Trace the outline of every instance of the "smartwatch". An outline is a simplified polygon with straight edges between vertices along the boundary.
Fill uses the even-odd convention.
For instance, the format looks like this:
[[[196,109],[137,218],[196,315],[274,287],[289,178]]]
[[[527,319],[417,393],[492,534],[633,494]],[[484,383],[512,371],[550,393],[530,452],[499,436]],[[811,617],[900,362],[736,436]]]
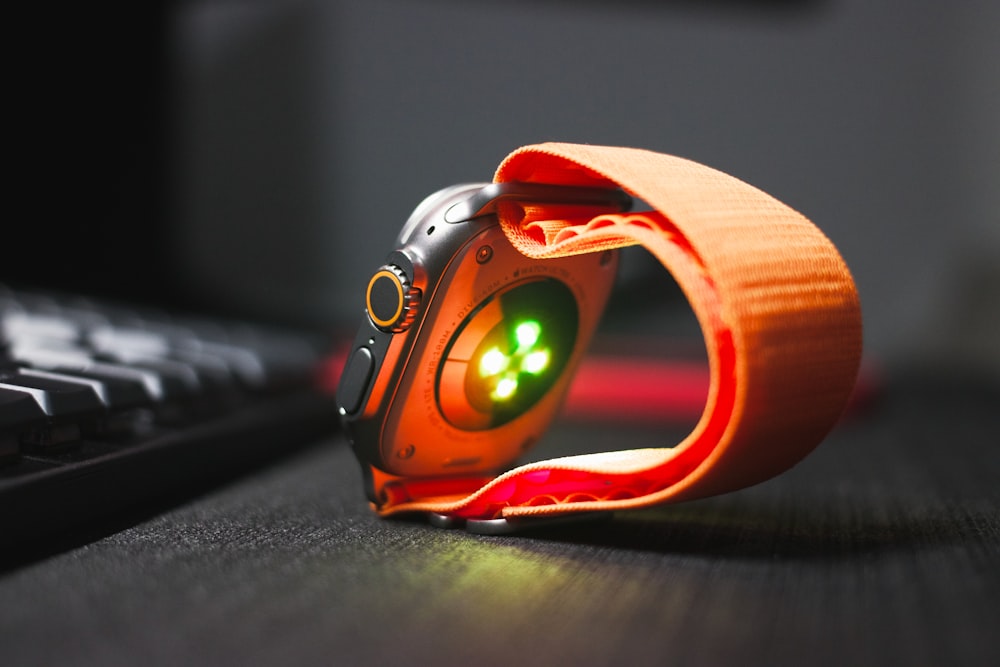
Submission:
[[[502,161],[492,183],[456,185],[432,194],[413,211],[384,262],[367,280],[364,316],[336,390],[339,413],[363,472],[367,497],[380,516],[422,512],[439,526],[462,526],[481,533],[506,532],[552,518],[570,518],[715,495],[759,483],[795,465],[821,441],[839,418],[853,390],[861,355],[861,310],[851,273],[833,244],[805,217],[765,193],[729,175],[685,159],[634,148],[552,143],[521,147]],[[665,446],[565,457],[510,468],[541,437],[554,418],[612,291],[620,247],[641,244],[666,267],[686,295],[704,334],[711,384],[703,414],[689,436]]]

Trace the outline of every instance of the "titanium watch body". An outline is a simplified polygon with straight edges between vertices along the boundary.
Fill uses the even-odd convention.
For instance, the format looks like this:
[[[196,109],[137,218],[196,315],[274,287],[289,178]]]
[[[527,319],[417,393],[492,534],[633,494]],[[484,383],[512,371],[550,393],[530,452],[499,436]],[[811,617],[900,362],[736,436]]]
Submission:
[[[337,390],[338,409],[350,441],[363,470],[369,499],[379,505],[385,485],[395,479],[477,478],[490,475],[510,465],[541,436],[557,412],[574,371],[591,338],[611,291],[618,259],[614,250],[537,261],[520,254],[508,241],[494,212],[498,201],[580,204],[610,211],[627,210],[631,201],[621,190],[515,183],[467,184],[448,187],[429,196],[410,214],[384,264],[371,275],[365,293],[365,312]]]

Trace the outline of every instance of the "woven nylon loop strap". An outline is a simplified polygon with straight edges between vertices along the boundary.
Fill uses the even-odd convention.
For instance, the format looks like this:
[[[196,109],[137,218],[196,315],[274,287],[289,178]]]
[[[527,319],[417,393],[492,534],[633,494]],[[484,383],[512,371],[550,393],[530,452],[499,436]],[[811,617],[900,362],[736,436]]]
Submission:
[[[388,487],[388,501],[377,509],[383,515],[406,511],[424,511],[467,519],[509,518],[624,509],[719,494],[763,481],[795,465],[825,437],[844,409],[854,385],[861,354],[861,315],[856,289],[847,267],[832,243],[805,217],[763,192],[731,176],[687,160],[637,149],[550,143],[521,148],[505,158],[494,180],[621,187],[653,208],[649,213],[580,216],[580,210],[503,202],[498,213],[509,240],[523,255],[542,259],[641,243],[670,271],[686,295],[701,326],[708,352],[711,380],[705,411],[691,434],[676,446],[566,457],[524,465],[489,481],[401,482]]]

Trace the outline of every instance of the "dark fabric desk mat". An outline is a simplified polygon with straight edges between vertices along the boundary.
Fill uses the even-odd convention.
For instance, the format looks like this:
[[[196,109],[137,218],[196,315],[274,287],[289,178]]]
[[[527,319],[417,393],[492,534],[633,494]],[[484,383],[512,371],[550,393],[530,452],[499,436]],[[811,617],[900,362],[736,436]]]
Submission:
[[[370,515],[362,499],[356,463],[337,437],[283,463],[93,541],[21,566],[0,576],[0,665],[256,665],[985,665],[1000,665],[1000,387],[993,383],[915,374],[892,382],[882,402],[843,423],[810,458],[779,479],[728,496],[615,516],[609,521],[501,538],[434,529],[418,521],[382,521]],[[679,434],[625,426],[566,423],[551,435],[548,454],[582,441],[589,448],[661,445]]]

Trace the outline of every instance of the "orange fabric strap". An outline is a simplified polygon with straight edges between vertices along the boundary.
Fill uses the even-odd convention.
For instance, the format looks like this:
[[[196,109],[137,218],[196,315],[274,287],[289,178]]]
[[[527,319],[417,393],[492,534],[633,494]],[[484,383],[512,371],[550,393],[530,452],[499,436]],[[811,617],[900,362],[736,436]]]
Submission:
[[[856,289],[847,267],[832,243],[805,217],[763,192],[731,176],[687,160],[638,149],[551,143],[521,148],[505,158],[494,180],[621,187],[649,205],[652,212],[566,218],[567,210],[502,202],[498,212],[510,242],[526,256],[540,259],[642,244],[671,272],[686,295],[703,330],[711,375],[709,395],[702,417],[690,435],[674,447],[621,451],[559,458],[522,466],[488,481],[403,481],[387,486],[388,501],[377,509],[383,515],[419,510],[462,519],[484,520],[627,509],[718,494],[758,483],[784,471],[806,456],[827,434],[844,409],[854,385],[861,356],[861,314]]]

